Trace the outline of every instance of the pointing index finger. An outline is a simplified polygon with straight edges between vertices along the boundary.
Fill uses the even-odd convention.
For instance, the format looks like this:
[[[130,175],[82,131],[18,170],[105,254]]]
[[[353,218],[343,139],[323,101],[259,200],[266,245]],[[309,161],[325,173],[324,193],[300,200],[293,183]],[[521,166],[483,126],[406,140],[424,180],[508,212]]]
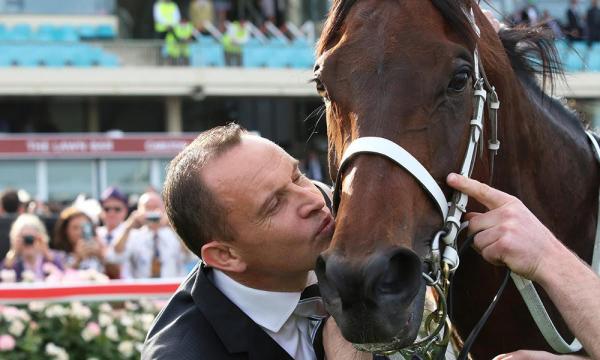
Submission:
[[[452,173],[448,175],[447,180],[448,185],[449,185],[457,190],[462,192],[475,199],[490,210],[501,207],[511,201],[513,197],[510,195],[486,185],[476,180],[465,177],[457,174]]]

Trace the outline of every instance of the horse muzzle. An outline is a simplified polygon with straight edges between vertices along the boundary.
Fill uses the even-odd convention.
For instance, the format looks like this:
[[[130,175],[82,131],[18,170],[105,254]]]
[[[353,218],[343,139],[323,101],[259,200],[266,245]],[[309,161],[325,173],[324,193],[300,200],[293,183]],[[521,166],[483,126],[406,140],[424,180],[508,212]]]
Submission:
[[[333,251],[323,253],[317,260],[316,272],[321,291],[327,310],[335,319],[344,337],[361,349],[372,352],[379,352],[402,348],[413,343],[417,335],[422,318],[425,292],[426,287],[422,275],[423,264],[419,256],[408,248],[392,248],[385,251],[379,251],[359,261],[354,261]]]

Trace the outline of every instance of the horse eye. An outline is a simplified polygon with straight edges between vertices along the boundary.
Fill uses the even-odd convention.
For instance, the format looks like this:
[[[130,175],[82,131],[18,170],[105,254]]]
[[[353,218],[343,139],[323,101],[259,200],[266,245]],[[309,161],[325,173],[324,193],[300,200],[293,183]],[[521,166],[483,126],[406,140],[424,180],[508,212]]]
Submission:
[[[456,73],[453,78],[450,82],[448,86],[449,90],[456,92],[461,92],[465,89],[470,77],[470,73],[466,71],[463,70],[463,71]]]

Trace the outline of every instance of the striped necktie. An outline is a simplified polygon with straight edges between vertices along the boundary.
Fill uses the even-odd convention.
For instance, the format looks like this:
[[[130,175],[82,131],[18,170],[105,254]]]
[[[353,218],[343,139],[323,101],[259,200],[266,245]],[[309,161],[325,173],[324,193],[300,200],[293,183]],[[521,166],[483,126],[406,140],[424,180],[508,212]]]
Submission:
[[[329,315],[326,311],[322,297],[320,295],[319,289],[316,283],[305,288],[301,295],[299,302],[294,311],[295,315],[307,318],[309,326],[308,331],[309,336],[318,359],[323,359],[322,330],[325,320]]]

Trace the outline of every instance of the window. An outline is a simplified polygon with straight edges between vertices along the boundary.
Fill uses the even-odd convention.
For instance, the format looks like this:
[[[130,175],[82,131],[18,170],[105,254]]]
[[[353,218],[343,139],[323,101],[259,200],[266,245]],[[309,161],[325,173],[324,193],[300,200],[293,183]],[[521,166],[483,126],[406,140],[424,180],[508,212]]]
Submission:
[[[161,191],[164,186],[164,181],[166,180],[167,170],[170,163],[171,159],[161,159],[159,160],[160,172],[160,177]]]
[[[1,191],[7,188],[22,189],[28,192],[33,198],[37,197],[37,190],[36,161],[28,161],[4,160],[0,162],[0,191]]]
[[[94,186],[95,182],[93,170],[94,165],[92,160],[54,160],[47,162],[48,170],[48,197],[50,201],[68,202],[72,201],[80,194],[84,194],[88,197],[94,196]]]
[[[146,191],[147,191],[150,186],[150,174],[151,160],[143,159],[137,160],[106,160],[107,186],[117,186],[122,191],[128,194],[141,194]]]

